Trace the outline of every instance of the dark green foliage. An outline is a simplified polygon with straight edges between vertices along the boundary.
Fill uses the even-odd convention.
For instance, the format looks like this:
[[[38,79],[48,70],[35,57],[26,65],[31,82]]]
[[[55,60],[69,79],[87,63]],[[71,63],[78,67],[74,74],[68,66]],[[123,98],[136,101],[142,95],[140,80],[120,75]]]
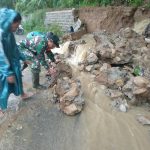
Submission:
[[[2,8],[3,7],[14,8],[15,6],[15,0],[0,0],[0,7]]]
[[[44,24],[45,12],[45,10],[41,10],[34,12],[23,24],[23,26],[25,30],[25,32],[38,31],[45,32],[50,31],[60,36],[63,34],[63,33],[60,26],[57,24],[53,24],[46,27]]]
[[[143,5],[143,2],[145,1],[141,0],[128,0],[129,5],[135,6],[139,6]]]
[[[64,8],[88,6],[103,6],[114,5],[119,6],[117,5],[134,6],[140,6],[144,4],[144,5],[149,4],[148,1],[144,0],[1,0],[1,6],[4,3],[6,3],[12,6],[15,4],[17,10],[22,11],[20,12],[28,13],[32,12],[36,10],[48,8]],[[15,2],[17,3],[14,3]]]
[[[38,11],[33,13],[27,20],[27,22],[26,20],[23,24],[23,26],[27,32],[34,30],[38,30],[37,29],[41,31],[41,29],[42,31],[44,27],[44,23],[45,11],[41,10]]]
[[[26,13],[30,13],[40,9],[43,9],[52,7],[53,0],[18,0],[16,4],[16,9],[22,12]]]

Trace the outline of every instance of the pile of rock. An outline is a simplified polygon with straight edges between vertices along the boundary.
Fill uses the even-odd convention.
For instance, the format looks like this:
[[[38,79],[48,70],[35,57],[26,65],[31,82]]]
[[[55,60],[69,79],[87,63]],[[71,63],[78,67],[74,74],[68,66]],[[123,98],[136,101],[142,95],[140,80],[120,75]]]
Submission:
[[[93,33],[94,37],[96,41],[96,45],[95,48],[89,50],[84,61],[79,63],[79,70],[88,72],[94,75],[96,81],[103,85],[107,87],[106,93],[113,99],[113,105],[117,108],[122,111],[127,111],[128,106],[127,103],[130,102],[133,104],[140,104],[144,102],[150,102],[149,94],[150,80],[149,82],[150,76],[150,45],[145,41],[143,36],[139,35],[134,31],[130,27],[125,29],[121,29],[118,34],[110,34],[105,31]],[[140,69],[141,67],[142,72],[135,74],[134,72],[137,65]]]
[[[82,111],[84,103],[83,94],[81,88],[81,84],[79,80],[69,79],[71,78],[65,77],[60,80],[60,79],[57,80],[57,84],[53,87],[53,101],[55,102],[59,102],[59,106],[60,110],[66,114],[71,116],[76,114]]]
[[[106,63],[116,65],[123,65],[125,64],[138,65],[142,66],[145,69],[149,68],[148,65],[150,64],[149,61],[150,48],[149,50],[150,44],[149,44],[146,43],[143,36],[139,35],[134,31],[130,28],[125,28],[127,29],[122,29],[116,34],[110,34],[106,32],[107,31],[93,33],[96,41],[96,45],[94,49],[90,49],[90,50],[87,55],[86,62],[80,63],[83,64],[86,66],[92,65],[97,64],[103,65],[103,63]],[[91,66],[87,68],[89,69],[93,67]],[[75,43],[74,43],[75,45],[77,44]]]
[[[46,82],[47,87],[53,87],[57,82],[57,80],[67,76],[67,77],[71,78],[72,76],[72,70],[70,66],[65,62],[63,61],[58,62],[60,63],[55,64],[55,66],[50,65],[50,70],[52,70],[51,72],[47,74],[47,84]]]
[[[55,79],[53,85],[53,94],[52,92],[53,98],[52,96],[51,101],[54,103],[58,103],[60,110],[66,114],[72,116],[82,111],[84,104],[84,100],[82,95],[83,95],[81,87],[81,84],[79,80],[75,79],[72,78],[72,70],[70,66],[67,63],[63,62],[59,62],[56,67],[57,69],[57,76],[55,76]]]

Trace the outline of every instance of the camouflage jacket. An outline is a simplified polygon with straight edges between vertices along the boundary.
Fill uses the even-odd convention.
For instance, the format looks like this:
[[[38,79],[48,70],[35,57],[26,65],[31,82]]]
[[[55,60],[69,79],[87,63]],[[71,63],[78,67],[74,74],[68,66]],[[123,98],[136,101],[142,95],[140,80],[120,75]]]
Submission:
[[[47,44],[47,39],[44,33],[40,32],[39,32],[33,31],[35,32],[32,32],[28,34],[26,39],[21,41],[20,43],[19,41],[19,45],[20,51],[21,49],[26,57],[26,59],[32,61],[32,63],[31,68],[34,69],[39,69],[40,71],[40,64],[44,66],[46,70],[47,68],[48,70],[49,66],[45,59],[45,54],[47,54],[48,58],[53,62],[55,61],[54,56],[54,54],[50,51],[52,50],[48,49]]]

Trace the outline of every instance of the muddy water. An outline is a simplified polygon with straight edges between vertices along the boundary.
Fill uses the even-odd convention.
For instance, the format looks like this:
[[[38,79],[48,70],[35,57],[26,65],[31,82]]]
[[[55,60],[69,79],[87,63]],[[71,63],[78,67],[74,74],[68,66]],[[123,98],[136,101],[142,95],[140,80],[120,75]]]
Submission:
[[[112,109],[110,105],[110,99],[107,98],[104,94],[101,86],[98,85],[92,81],[92,77],[89,75],[82,73],[79,77],[82,83],[83,90],[85,95],[86,105],[84,112],[81,114],[80,118],[82,121],[82,126],[80,126],[81,134],[85,134],[86,140],[88,147],[89,150],[93,150],[91,149],[98,150],[100,149],[105,150],[148,150],[150,146],[150,135],[148,130],[150,129],[150,128],[141,126],[136,120],[136,115],[140,113],[149,113],[145,111],[144,112],[143,108],[133,108],[126,113],[117,112]]]

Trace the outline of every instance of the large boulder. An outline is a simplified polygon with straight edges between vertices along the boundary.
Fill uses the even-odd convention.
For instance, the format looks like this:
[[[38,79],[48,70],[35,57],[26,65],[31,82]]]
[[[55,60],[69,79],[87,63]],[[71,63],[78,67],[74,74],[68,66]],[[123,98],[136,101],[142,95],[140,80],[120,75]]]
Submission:
[[[97,55],[93,53],[90,53],[87,57],[87,63],[91,65],[92,64],[93,64],[97,63],[98,59]]]

